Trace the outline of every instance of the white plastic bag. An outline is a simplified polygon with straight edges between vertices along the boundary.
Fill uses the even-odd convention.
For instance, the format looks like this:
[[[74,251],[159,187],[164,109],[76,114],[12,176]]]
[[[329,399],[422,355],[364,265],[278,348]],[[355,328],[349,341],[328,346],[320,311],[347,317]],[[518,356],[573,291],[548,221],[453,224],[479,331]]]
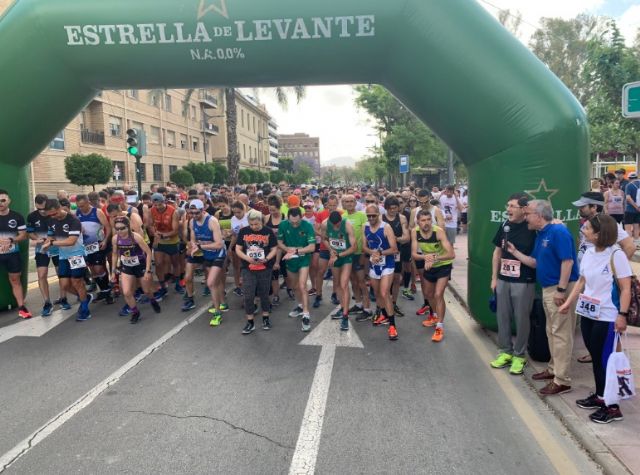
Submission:
[[[604,394],[604,400],[606,405],[618,404],[620,400],[629,398],[635,395],[635,386],[630,361],[627,352],[623,346],[618,353],[617,348],[621,338],[619,333],[616,332],[613,345],[613,350],[608,359],[606,370],[606,378]],[[627,342],[625,333],[625,347]]]

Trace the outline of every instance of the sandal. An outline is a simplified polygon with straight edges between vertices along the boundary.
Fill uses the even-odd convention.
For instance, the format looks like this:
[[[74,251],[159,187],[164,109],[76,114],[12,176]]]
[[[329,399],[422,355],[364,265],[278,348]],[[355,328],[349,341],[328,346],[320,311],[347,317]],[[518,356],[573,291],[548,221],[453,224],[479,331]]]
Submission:
[[[588,354],[577,358],[577,361],[580,363],[592,363],[592,359],[591,355]]]

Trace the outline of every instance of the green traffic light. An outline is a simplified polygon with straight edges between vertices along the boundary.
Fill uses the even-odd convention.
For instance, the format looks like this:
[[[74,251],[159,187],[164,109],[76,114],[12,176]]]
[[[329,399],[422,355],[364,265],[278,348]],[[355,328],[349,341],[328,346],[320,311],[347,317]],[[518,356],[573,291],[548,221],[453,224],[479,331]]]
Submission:
[[[138,153],[138,148],[136,147],[129,147],[128,149],[128,153],[133,156],[137,155]]]

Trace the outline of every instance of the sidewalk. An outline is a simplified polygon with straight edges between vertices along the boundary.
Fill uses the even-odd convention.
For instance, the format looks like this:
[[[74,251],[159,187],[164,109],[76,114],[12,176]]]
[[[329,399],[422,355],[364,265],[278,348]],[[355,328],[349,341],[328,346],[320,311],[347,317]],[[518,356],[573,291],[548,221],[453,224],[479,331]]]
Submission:
[[[593,376],[590,364],[580,364],[575,360],[580,356],[588,354],[578,328],[576,334],[574,348],[574,363],[572,367],[573,391],[563,395],[546,398],[546,402],[588,452],[603,468],[605,473],[618,475],[626,471],[640,475],[640,439],[638,435],[640,428],[640,396],[620,403],[625,420],[605,425],[599,425],[591,422],[588,417],[591,412],[579,408],[575,405],[575,400],[586,396],[594,390]],[[455,247],[456,255],[450,288],[467,307],[467,274],[468,260],[467,235],[462,235],[457,238]],[[629,327],[628,335],[629,351],[637,388],[640,372],[640,327]],[[536,391],[542,384],[531,380],[531,375],[544,369],[546,364],[530,360],[524,375]],[[635,275],[640,275],[640,263],[631,262]],[[497,334],[487,331],[490,337],[496,341]],[[477,284],[489,286],[490,275],[486,281]]]

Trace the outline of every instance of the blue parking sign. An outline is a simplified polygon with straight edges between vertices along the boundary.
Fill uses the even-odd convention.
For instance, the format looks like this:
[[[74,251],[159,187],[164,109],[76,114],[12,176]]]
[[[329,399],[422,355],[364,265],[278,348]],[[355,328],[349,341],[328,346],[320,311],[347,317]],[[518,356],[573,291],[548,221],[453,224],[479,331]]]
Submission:
[[[409,156],[403,155],[404,156],[400,156],[399,165],[400,163],[400,173],[403,174],[409,173]]]

